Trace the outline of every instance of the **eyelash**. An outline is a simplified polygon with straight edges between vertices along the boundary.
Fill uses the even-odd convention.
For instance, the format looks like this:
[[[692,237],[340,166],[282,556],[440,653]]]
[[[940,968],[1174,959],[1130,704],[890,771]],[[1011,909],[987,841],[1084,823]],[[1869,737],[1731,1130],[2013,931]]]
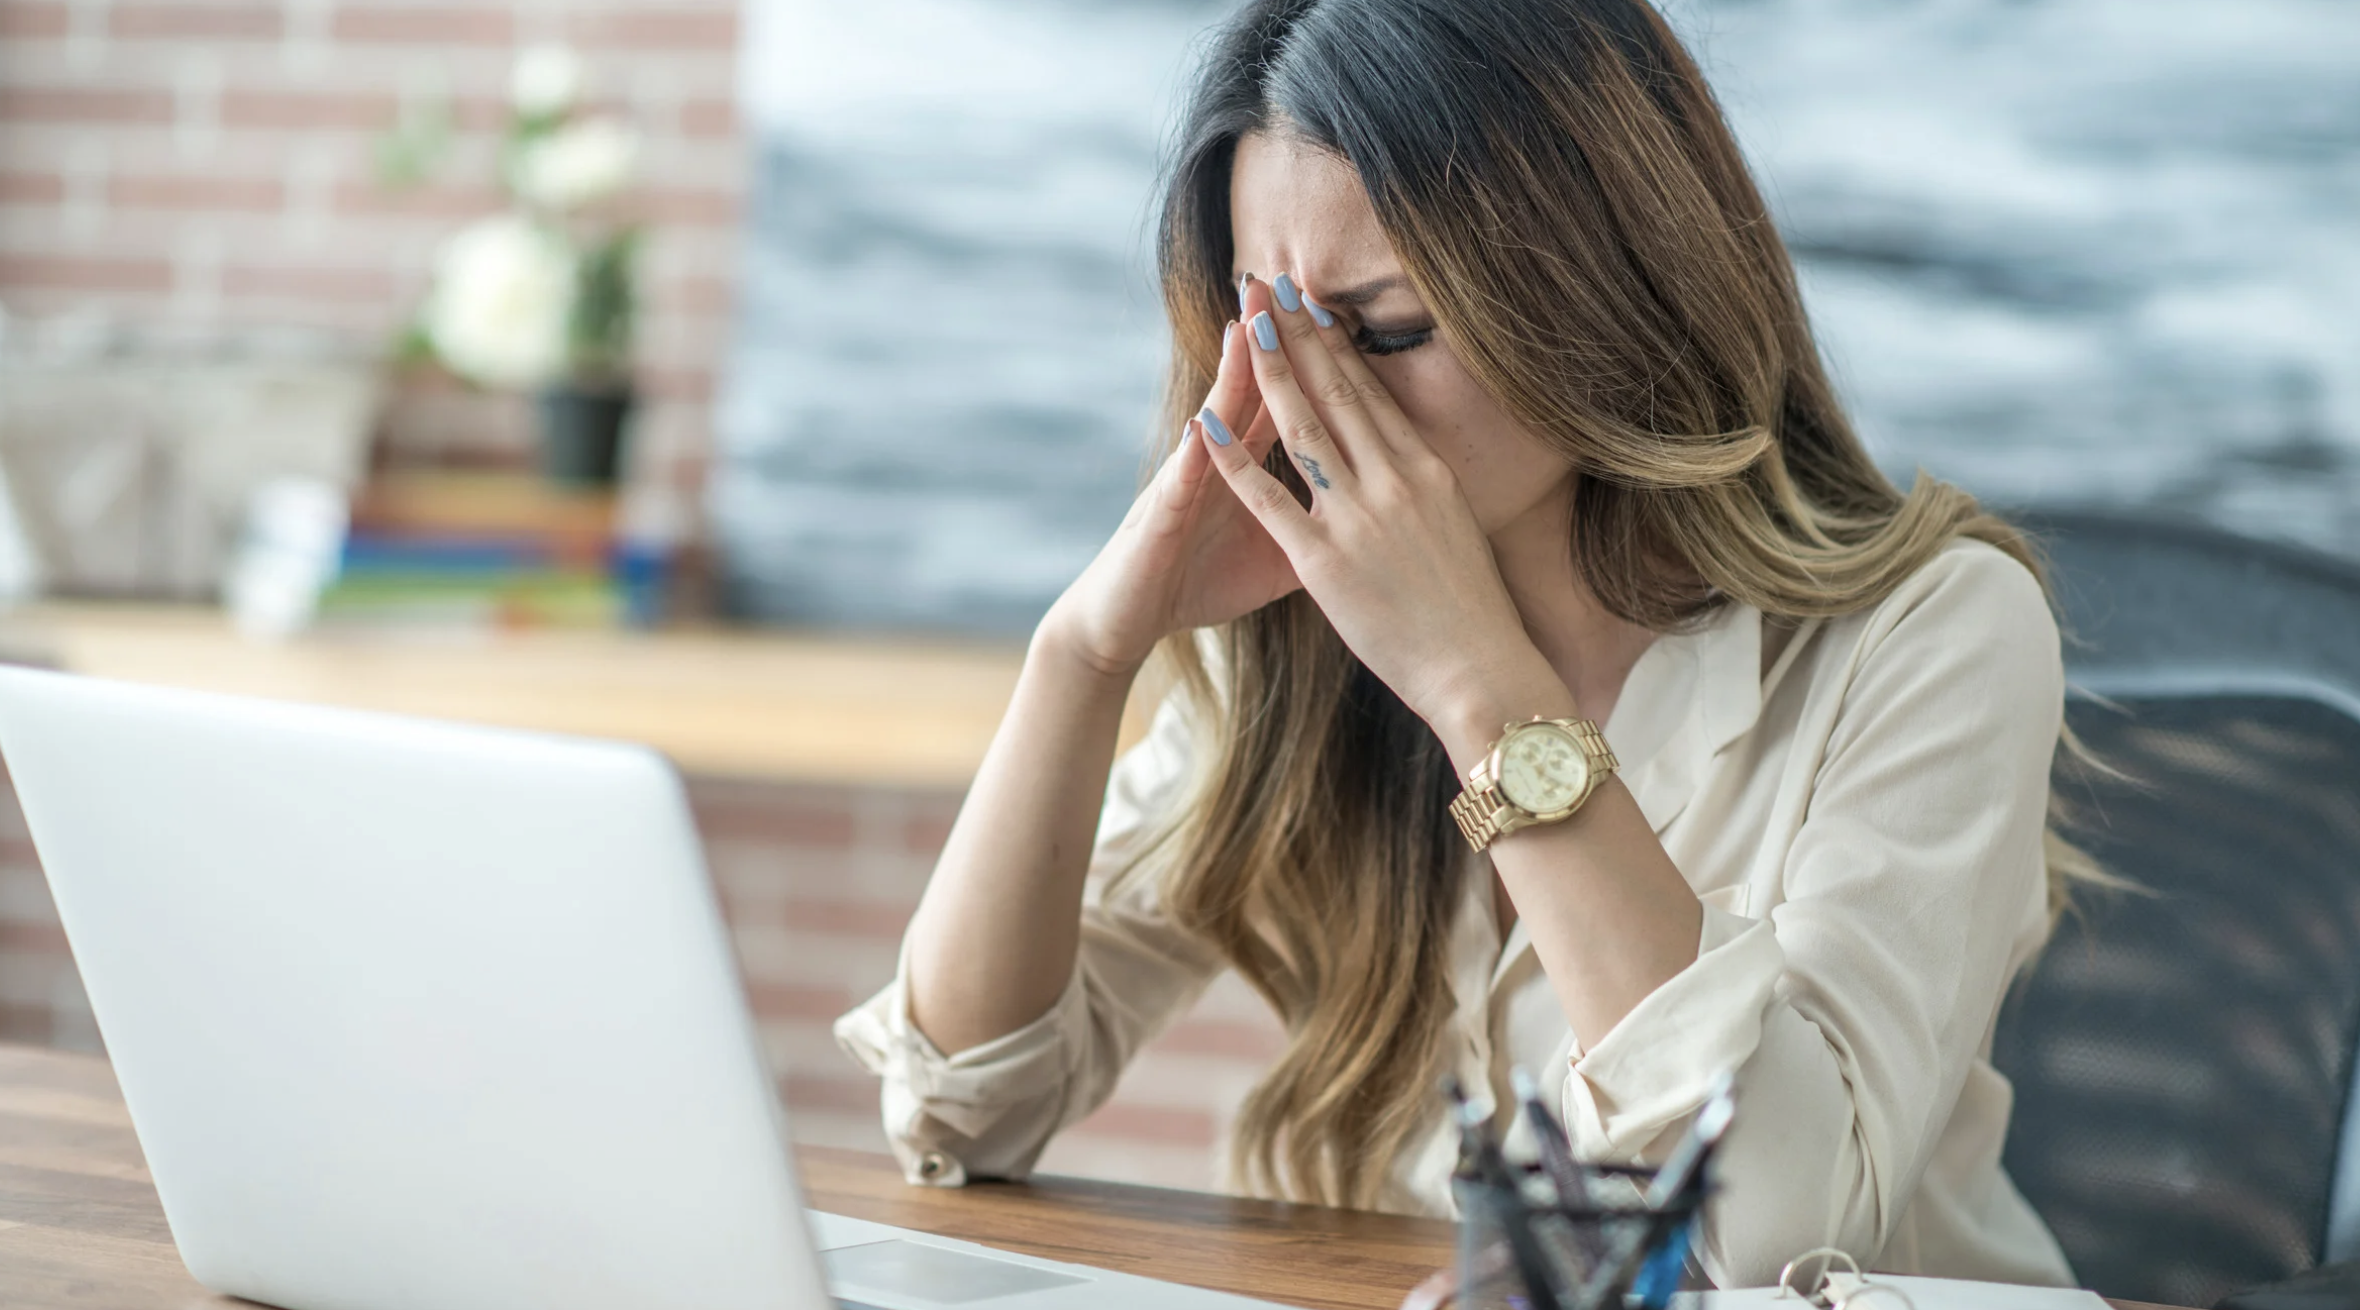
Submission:
[[[1354,333],[1354,345],[1363,353],[1374,356],[1390,355],[1416,348],[1425,344],[1433,337],[1434,329],[1430,328],[1395,334],[1377,334],[1364,325]]]

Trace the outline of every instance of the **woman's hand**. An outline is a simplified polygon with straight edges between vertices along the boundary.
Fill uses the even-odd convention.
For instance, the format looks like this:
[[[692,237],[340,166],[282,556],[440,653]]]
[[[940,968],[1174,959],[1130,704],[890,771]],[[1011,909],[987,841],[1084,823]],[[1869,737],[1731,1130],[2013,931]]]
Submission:
[[[1275,287],[1252,283],[1240,343],[1247,346],[1268,419],[1312,492],[1308,509],[1250,453],[1234,448],[1209,452],[1228,486],[1282,548],[1296,575],[1352,651],[1459,754],[1498,735],[1501,688],[1555,688],[1549,700],[1570,699],[1529,637],[1455,474],[1421,437],[1333,318],[1323,327],[1289,283],[1297,308],[1286,310]],[[1516,717],[1551,708],[1536,704]]]
[[[1234,323],[1226,335],[1220,367],[1199,417],[1190,420],[1177,447],[1139,496],[1106,546],[1053,606],[1040,631],[1101,672],[1124,679],[1136,673],[1161,638],[1177,630],[1226,623],[1300,587],[1286,555],[1220,479],[1207,476],[1212,450],[1258,464],[1277,437],[1256,391],[1244,329]]]

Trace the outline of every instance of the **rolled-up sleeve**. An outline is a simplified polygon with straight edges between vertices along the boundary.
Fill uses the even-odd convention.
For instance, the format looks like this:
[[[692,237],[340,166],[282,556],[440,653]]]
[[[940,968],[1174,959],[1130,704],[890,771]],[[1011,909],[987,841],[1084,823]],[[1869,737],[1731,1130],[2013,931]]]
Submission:
[[[1570,1132],[1591,1157],[1631,1159],[1661,1148],[1697,1108],[1720,1072],[1737,1070],[1738,1118],[1718,1156],[1719,1197],[1700,1257],[1720,1286],[1765,1285],[1796,1252],[1836,1245],[1866,1262],[1885,1247],[1982,1050],[2013,969],[2044,923],[2048,779],[2063,707],[2058,634],[2036,580],[1996,551],[1957,552],[1925,588],[1887,603],[1864,628],[1836,719],[1819,741],[1811,791],[1780,864],[1780,893],[1763,918],[1747,918],[1708,906],[1698,960],[1649,995],[1591,1049],[1574,1048],[1563,1097]]]
[[[1218,952],[1164,915],[1154,862],[1167,853],[1151,847],[1193,780],[1189,724],[1176,698],[1162,705],[1146,738],[1119,758],[1111,774],[1091,861],[1075,969],[1057,1003],[1027,1026],[947,1057],[910,1021],[907,943],[894,982],[835,1023],[835,1039],[854,1060],[881,1078],[884,1131],[911,1181],[956,1187],[973,1178],[1026,1177],[1054,1133],[1086,1116],[1109,1097],[1134,1052],[1187,1009],[1223,967]],[[1114,877],[1145,857],[1135,876]]]

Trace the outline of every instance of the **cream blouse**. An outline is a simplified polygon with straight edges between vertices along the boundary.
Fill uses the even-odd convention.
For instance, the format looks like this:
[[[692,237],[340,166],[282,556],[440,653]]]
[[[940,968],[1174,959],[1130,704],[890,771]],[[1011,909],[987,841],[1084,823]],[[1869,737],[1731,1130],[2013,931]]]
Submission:
[[[1635,663],[1605,731],[1640,807],[1705,906],[1699,957],[1586,1050],[1571,1032],[1520,922],[1499,940],[1487,858],[1467,860],[1451,949],[1455,1068],[1470,1087],[1488,1086],[1507,1123],[1511,1067],[1551,1072],[1577,1154],[1601,1161],[1659,1160],[1723,1070],[1737,1069],[1737,1119],[1718,1156],[1719,1196],[1698,1255],[1718,1286],[1765,1285],[1794,1254],[1832,1244],[1883,1271],[2049,1284],[2073,1282],[2060,1248],[2000,1167],[2013,1092],[1988,1059],[2002,992],[2047,935],[2042,831],[2063,699],[2059,635],[2034,577],[1994,547],[1956,542],[1874,609],[1793,629],[1768,661],[1761,612],[1730,603],[1695,630],[1659,637]],[[884,1126],[913,1182],[1024,1176],[1052,1135],[1102,1104],[1130,1056],[1190,1006],[1225,962],[1162,915],[1149,877],[1109,895],[1102,881],[1187,791],[1194,753],[1188,717],[1167,703],[1146,740],[1118,760],[1105,801],[1074,977],[1055,1007],[1024,1028],[946,1059],[909,1021],[904,976],[837,1022],[839,1043],[883,1081]],[[1386,1208],[1448,1216],[1456,1137],[1438,1110],[1431,1132],[1390,1168]]]

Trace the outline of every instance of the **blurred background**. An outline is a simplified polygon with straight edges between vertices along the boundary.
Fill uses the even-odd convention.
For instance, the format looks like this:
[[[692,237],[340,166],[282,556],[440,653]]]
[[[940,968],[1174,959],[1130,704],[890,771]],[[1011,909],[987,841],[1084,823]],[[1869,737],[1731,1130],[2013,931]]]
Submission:
[[[899,933],[1013,680],[1022,636],[1118,520],[1140,472],[1164,342],[1148,261],[1155,169],[1182,76],[1226,0],[478,0],[0,0],[0,654],[88,673],[653,741],[683,765],[799,1136],[877,1146],[873,1086],[833,1049],[826,1023],[889,976]],[[2360,545],[2360,7],[2322,0],[1675,0],[1666,10],[1712,77],[1801,261],[1809,304],[1864,433],[1896,478],[1922,466],[2008,506],[2133,503],[2351,555]],[[1139,1061],[1115,1102],[1051,1150],[1047,1168],[1209,1186],[1221,1126],[1278,1040],[1258,1001],[1227,983]],[[0,856],[0,1038],[99,1047],[31,850],[12,815]]]

